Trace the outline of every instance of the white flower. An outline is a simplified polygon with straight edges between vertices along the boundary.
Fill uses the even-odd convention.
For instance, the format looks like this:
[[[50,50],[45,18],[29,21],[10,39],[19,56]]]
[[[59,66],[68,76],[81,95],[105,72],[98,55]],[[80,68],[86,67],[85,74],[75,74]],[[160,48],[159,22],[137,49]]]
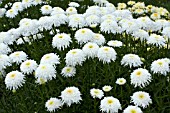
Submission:
[[[168,62],[164,62],[166,61],[162,59],[158,59],[158,60],[153,61],[151,65],[151,71],[154,73],[161,74],[166,76],[168,72],[170,72],[169,62],[168,64]]]
[[[78,88],[73,86],[74,87],[68,87],[63,91],[61,92],[61,96],[60,96],[62,99],[63,103],[68,104],[66,105],[71,106],[71,104],[75,103],[77,103],[75,104],[80,103],[81,99],[82,101],[81,94]]]
[[[148,105],[152,103],[152,101],[150,97],[149,93],[143,91],[139,91],[134,93],[133,92],[133,96],[131,96],[131,102],[132,102],[137,106],[139,106],[145,108],[148,106],[150,106]]]
[[[119,108],[121,111],[121,108],[122,110],[121,105],[118,99],[111,96],[109,97],[104,97],[103,101],[102,99],[100,103],[100,108],[102,112],[111,113],[118,113]]]
[[[88,26],[89,24],[89,26],[93,24],[97,24],[97,26],[100,22],[100,18],[96,15],[91,15],[87,17],[86,18],[86,22]]]
[[[22,86],[25,82],[25,74],[24,76],[21,72],[15,71],[11,71],[13,72],[8,73],[5,79],[6,88],[11,90],[15,90],[19,88],[19,87],[23,87]]]
[[[98,44],[99,46],[104,44],[105,43],[105,39],[103,35],[101,34],[95,33],[91,41],[92,42]]]
[[[51,14],[52,10],[52,7],[49,5],[45,5],[41,7],[41,11],[43,15],[46,15]]]
[[[115,47],[121,47],[123,45],[121,41],[115,40],[110,40],[107,44],[107,45]]]
[[[43,3],[42,0],[35,0],[31,3],[33,3],[34,6],[35,4],[35,6],[39,4],[42,4]]]
[[[68,21],[68,17],[64,14],[59,14],[61,13],[57,14],[56,14],[50,17],[51,20],[48,22],[52,21],[50,22],[56,27],[58,27],[62,25],[62,24],[66,24]]]
[[[56,46],[58,50],[59,48],[60,52],[63,48],[63,50],[68,47],[69,47],[70,43],[72,42],[71,38],[68,34],[62,33],[60,34],[58,34],[54,36],[52,41],[52,45],[55,49]]]
[[[118,78],[116,81],[116,84],[120,85],[124,85],[126,83],[126,79],[122,78]]]
[[[66,61],[66,65],[71,66],[82,65],[82,63],[86,60],[84,52],[80,49],[73,49],[71,50],[67,53],[65,59],[66,59],[65,63]]]
[[[69,17],[69,26],[73,28],[81,28],[85,26],[86,24],[86,22],[82,14],[74,14],[70,16]]]
[[[130,68],[133,67],[138,67],[142,65],[143,63],[138,55],[132,54],[128,54],[124,55],[121,61],[121,65],[128,66],[129,64]]]
[[[78,43],[82,44],[83,43],[89,42],[91,39],[92,41],[92,39],[94,35],[94,34],[91,30],[87,28],[85,28],[77,30],[75,34],[75,38],[78,42]]]
[[[68,7],[66,10],[66,14],[69,16],[75,14],[77,14],[77,9],[74,7]]]
[[[164,29],[163,27],[162,33],[163,35],[168,37],[170,40],[170,27],[165,27]]]
[[[166,39],[162,38],[164,37],[156,34],[151,34],[149,38],[147,39],[147,43],[150,44],[156,45],[158,47],[163,47],[164,46],[166,41],[164,40]]]
[[[49,54],[45,54],[42,58],[41,57],[40,64],[50,64],[54,66],[55,65],[60,64],[60,60],[59,62],[60,59],[58,55],[54,53],[47,53]]]
[[[53,23],[54,25],[53,20],[54,17],[52,16],[50,17],[46,16],[42,16],[44,17],[40,17],[38,22],[39,26],[39,28],[42,32],[43,30],[43,28],[47,30],[51,30],[52,28]]]
[[[6,13],[6,17],[13,18],[19,13],[17,11],[13,9],[9,9]]]
[[[48,64],[40,64],[36,70],[35,71],[35,77],[37,78],[41,78],[47,80],[52,80],[52,78],[56,78],[56,71],[54,67],[52,65]]]
[[[54,7],[52,10],[51,15],[62,14],[66,13],[65,12],[62,8],[58,7]]]
[[[20,31],[23,36],[28,36],[33,35],[37,33],[38,33],[38,28],[39,24],[38,26],[38,21],[34,19],[33,20],[25,18],[23,19],[19,22],[20,27],[19,28]]]
[[[124,3],[120,3],[116,4],[118,5],[118,10],[124,9],[128,6]]]
[[[61,100],[56,98],[51,97],[45,104],[45,106],[47,109],[47,111],[54,112],[56,111],[54,110],[57,110],[61,108],[62,106],[63,105]]]
[[[134,36],[136,38],[140,38],[141,42],[142,41],[146,40],[149,36],[149,33],[147,31],[140,29],[138,30],[134,32],[133,32],[132,36]]]
[[[35,71],[38,66],[36,62],[37,61],[31,60],[27,60],[20,65],[20,70],[25,74],[30,74],[34,71]]]
[[[22,0],[22,5],[23,3],[24,8],[28,8],[28,7],[32,6],[33,0]]]
[[[70,2],[68,5],[71,7],[79,7],[80,5],[78,3],[74,2]]]
[[[92,58],[97,57],[97,53],[98,53],[99,46],[95,43],[87,42],[89,43],[86,43],[82,49],[85,54],[88,58]]]
[[[155,13],[151,14],[150,18],[154,20],[160,19],[161,17],[162,16],[158,13]]]
[[[142,108],[140,108],[136,106],[129,105],[128,107],[123,110],[123,113],[143,113],[141,109]]]
[[[113,33],[114,34],[118,32],[121,32],[121,28],[119,27],[116,21],[110,19],[106,19],[108,20],[103,21],[100,26],[100,30],[103,32],[108,33]]]
[[[74,67],[67,66],[63,68],[61,74],[63,75],[61,76],[67,77],[71,77],[75,76],[76,72],[76,68]]]
[[[17,63],[17,64],[21,63],[26,60],[27,60],[27,54],[25,52],[21,51],[17,51],[15,52],[10,54],[9,56],[12,62],[13,63]]]
[[[11,50],[8,45],[4,44],[5,43],[0,43],[0,54],[9,54],[7,53],[11,52]]]
[[[0,8],[0,17],[3,17],[6,12],[6,9],[4,8]]]
[[[1,70],[7,67],[7,66],[11,66],[11,62],[10,64],[11,61],[9,57],[5,54],[0,54],[0,71],[3,71]]]
[[[116,59],[117,52],[116,54],[116,52],[113,48],[105,46],[100,48],[99,49],[97,55],[97,56],[99,59],[99,61],[102,61],[104,63],[110,63],[111,61],[115,61]]]
[[[21,2],[16,2],[12,5],[12,9],[16,11],[23,11],[24,7],[23,9],[23,6]]]
[[[94,89],[90,89],[90,93],[93,98],[97,98],[101,99],[104,95],[103,91],[102,90],[93,88]]]
[[[136,88],[138,86],[142,88],[148,85],[151,81],[152,80],[151,75],[148,71],[148,70],[141,68],[139,68],[135,70],[131,73],[130,77],[131,79],[131,84],[135,85]]]
[[[104,85],[106,86],[102,87],[102,90],[105,92],[109,92],[112,88],[112,87],[108,85]]]

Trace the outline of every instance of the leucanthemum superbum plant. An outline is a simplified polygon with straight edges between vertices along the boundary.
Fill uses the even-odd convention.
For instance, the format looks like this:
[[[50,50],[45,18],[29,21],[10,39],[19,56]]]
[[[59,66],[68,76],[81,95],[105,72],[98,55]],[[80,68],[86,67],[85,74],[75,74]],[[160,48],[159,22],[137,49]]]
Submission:
[[[0,11],[0,18],[3,23],[0,28],[0,96],[2,112],[21,112],[26,111],[38,113],[39,112],[55,112],[64,113],[70,112],[116,113],[120,112],[127,113],[132,113],[169,112],[169,95],[170,55],[170,14],[168,10],[164,8],[146,4],[143,2],[128,1],[127,3],[120,3],[114,4],[106,0],[92,0],[84,1],[80,0],[68,1],[64,0],[60,1],[28,0],[22,0],[20,1],[4,4]]]

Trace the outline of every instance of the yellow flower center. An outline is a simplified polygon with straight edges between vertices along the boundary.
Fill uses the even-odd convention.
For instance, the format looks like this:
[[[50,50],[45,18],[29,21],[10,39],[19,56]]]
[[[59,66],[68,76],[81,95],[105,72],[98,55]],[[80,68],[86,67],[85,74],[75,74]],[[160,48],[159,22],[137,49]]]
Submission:
[[[83,34],[87,31],[84,30],[82,30],[81,33]]]
[[[11,78],[15,78],[16,74],[11,74],[10,76]]]
[[[55,102],[51,101],[50,100],[49,105],[53,105],[54,103]]]
[[[137,73],[136,71],[136,76],[141,76],[142,74],[141,70],[140,72],[139,70]]]
[[[73,55],[77,53],[76,51],[73,51],[71,52]]]
[[[94,93],[97,94],[100,92],[98,90],[94,90]]]
[[[110,99],[106,102],[110,105],[113,104],[114,101]]]
[[[68,10],[72,12],[74,10],[71,8]]]
[[[89,48],[93,48],[93,45],[89,45]]]
[[[68,68],[67,67],[66,72],[70,72],[71,70],[72,69]]]
[[[140,99],[144,99],[144,95],[142,94],[140,94],[139,97]]]
[[[19,53],[15,53],[15,56],[19,56],[21,54]]]
[[[158,14],[156,13],[154,13],[153,16],[158,17]]]
[[[63,38],[63,36],[61,35],[59,35],[58,38]]]
[[[105,52],[109,51],[109,48],[104,48],[104,51],[107,51]]]
[[[162,63],[161,61],[157,63],[161,66],[163,65],[163,62]]]
[[[32,63],[28,62],[24,65],[29,66],[30,66],[30,64]]]
[[[138,112],[134,109],[130,110],[130,113],[136,113]]]
[[[41,69],[44,69],[42,70],[46,69],[46,66],[42,66]]]
[[[73,92],[73,90],[72,89],[69,89],[68,88],[67,93],[72,94]]]
[[[50,8],[47,6],[45,6],[45,9],[48,10]]]
[[[46,56],[45,58],[46,60],[50,58],[50,56]]]

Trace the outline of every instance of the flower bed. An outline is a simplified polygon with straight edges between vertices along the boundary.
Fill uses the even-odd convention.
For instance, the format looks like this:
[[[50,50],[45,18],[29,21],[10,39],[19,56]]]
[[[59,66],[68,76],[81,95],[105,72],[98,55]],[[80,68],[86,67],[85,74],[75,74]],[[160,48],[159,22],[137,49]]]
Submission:
[[[24,0],[21,2],[15,2],[4,5],[0,10],[1,21],[0,34],[0,84],[0,113],[44,113],[48,112],[69,113],[98,113],[102,112],[111,113],[166,113],[170,112],[170,94],[169,90],[170,86],[169,82],[170,68],[170,30],[169,11],[164,8],[151,5],[147,5],[143,2],[130,1],[126,3],[121,3],[113,4],[105,0],[96,0],[84,2],[80,0],[76,2],[60,1],[45,1],[38,0],[34,1],[30,0]],[[64,6],[59,8],[59,5]]]

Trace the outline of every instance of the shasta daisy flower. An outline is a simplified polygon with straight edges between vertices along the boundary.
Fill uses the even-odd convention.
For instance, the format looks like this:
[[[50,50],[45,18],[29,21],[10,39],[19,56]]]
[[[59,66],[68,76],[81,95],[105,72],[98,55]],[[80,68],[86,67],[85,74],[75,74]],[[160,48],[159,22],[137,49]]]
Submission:
[[[95,33],[91,41],[92,42],[98,44],[100,46],[104,44],[105,43],[105,39],[103,35],[101,34]]]
[[[104,94],[102,90],[93,88],[93,89],[90,90],[90,93],[93,98],[97,98],[101,99],[104,95]]]
[[[92,39],[94,35],[94,34],[91,30],[87,28],[85,28],[77,30],[75,34],[75,39],[79,42],[77,43],[83,44],[81,43],[86,43],[92,40]]]
[[[58,34],[54,36],[52,41],[52,45],[55,49],[56,46],[58,50],[59,48],[60,52],[63,48],[63,50],[68,47],[69,47],[70,43],[72,42],[71,38],[68,34],[62,33],[60,34]]]
[[[50,64],[54,66],[58,64],[60,64],[60,60],[59,62],[60,59],[58,55],[54,53],[47,53],[49,54],[45,54],[42,58],[41,57],[40,64]]]
[[[110,63],[111,61],[115,61],[116,59],[117,52],[116,54],[116,52],[113,48],[105,46],[100,48],[99,49],[97,55],[97,56],[99,59],[99,61],[102,61],[104,63]]]
[[[9,9],[6,13],[6,17],[13,18],[19,13],[17,11],[13,9]]]
[[[141,109],[142,108],[140,108],[136,106],[129,105],[128,107],[123,110],[123,113],[143,113]]]
[[[75,14],[77,14],[77,9],[74,7],[68,7],[66,10],[66,14],[69,16]]]
[[[21,2],[16,2],[12,5],[12,9],[16,11],[23,11],[24,7],[23,9],[23,6]]]
[[[11,66],[11,59],[5,54],[0,54],[0,71],[3,71],[1,70],[7,67],[7,66]]]
[[[126,79],[122,78],[118,78],[116,81],[116,84],[120,85],[124,85],[126,83]]]
[[[35,71],[35,77],[37,78],[41,78],[47,80],[52,80],[52,78],[56,78],[56,71],[54,67],[52,65],[48,64],[40,64],[36,70]]]
[[[62,107],[63,104],[61,100],[56,98],[51,97],[45,104],[45,106],[47,109],[47,111],[54,112]]]
[[[19,88],[20,87],[22,87],[25,82],[25,74],[24,76],[21,72],[17,71],[13,71],[9,73],[8,73],[5,79],[6,88],[11,90],[15,90]]]
[[[107,44],[107,45],[115,47],[121,47],[123,45],[121,41],[114,40],[110,40]]]
[[[8,45],[4,44],[5,43],[0,43],[0,54],[9,54],[7,53],[11,52],[11,50]]]
[[[76,72],[76,68],[74,67],[67,66],[63,68],[61,74],[63,75],[61,76],[67,77],[71,77],[75,76]]]
[[[25,52],[21,51],[17,51],[15,52],[10,54],[9,56],[12,62],[13,63],[17,63],[18,64],[26,60],[27,60],[27,54]]]
[[[104,85],[106,86],[102,87],[102,90],[105,92],[109,92],[112,88],[112,87],[108,85]]]
[[[65,59],[66,59],[65,63],[66,61],[66,65],[71,66],[82,65],[82,63],[86,60],[84,52],[80,49],[73,49],[71,50],[67,53]]]
[[[87,42],[89,43],[86,43],[82,49],[85,54],[88,58],[93,58],[97,56],[97,51],[98,53],[99,46],[95,43]]]
[[[166,42],[164,38],[162,38],[164,37],[156,34],[151,34],[149,38],[147,39],[147,43],[150,44],[156,45],[157,47],[161,47],[165,46],[165,42]]]
[[[103,97],[105,98],[101,100],[100,104],[100,108],[102,112],[111,113],[118,113],[119,108],[121,111],[121,108],[122,110],[121,105],[118,99],[111,96],[109,97]]]
[[[130,68],[133,67],[138,67],[142,65],[143,63],[138,55],[132,54],[128,54],[124,55],[121,61],[121,65],[128,66],[129,64]]]
[[[68,87],[63,91],[61,92],[61,96],[60,96],[62,99],[63,103],[68,104],[66,105],[71,106],[71,104],[75,103],[77,103],[75,104],[80,103],[81,99],[82,101],[81,94],[78,88],[73,86],[74,87]]]
[[[51,14],[52,10],[52,7],[49,5],[45,5],[41,7],[41,11],[43,15],[46,15]]]
[[[153,61],[151,65],[151,71],[154,73],[161,74],[166,76],[169,71],[170,73],[170,68],[168,63],[166,62],[164,61],[166,60],[160,59]]]
[[[36,62],[37,61],[31,60],[27,60],[20,65],[20,70],[25,74],[30,74],[34,71],[35,71],[38,66]]]
[[[149,93],[143,91],[139,91],[134,93],[133,94],[131,97],[131,102],[132,102],[137,106],[139,106],[145,108],[150,105],[148,104],[151,104],[152,102],[152,101],[150,97]]]
[[[79,7],[80,5],[78,3],[74,2],[70,2],[68,5],[71,7]]]
[[[135,70],[131,73],[130,77],[131,79],[131,84],[135,85],[136,88],[138,86],[142,88],[143,87],[147,86],[151,81],[152,80],[151,75],[148,71],[148,70],[141,68],[139,68]]]

